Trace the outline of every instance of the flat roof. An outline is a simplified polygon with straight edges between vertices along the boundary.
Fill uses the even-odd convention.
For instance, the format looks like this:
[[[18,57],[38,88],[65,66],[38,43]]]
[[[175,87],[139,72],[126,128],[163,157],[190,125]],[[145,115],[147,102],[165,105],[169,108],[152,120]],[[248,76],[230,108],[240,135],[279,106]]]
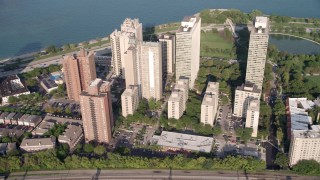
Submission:
[[[308,124],[312,124],[312,119],[309,115],[308,117],[308,112],[305,111],[310,108],[310,104],[308,102],[307,98],[290,98],[288,99],[289,103],[289,109],[291,124],[291,130],[308,130],[309,128]]]
[[[260,90],[259,90],[257,86],[251,83],[246,83],[244,84],[240,85],[242,86],[237,86],[236,90],[244,91],[248,92],[259,93],[262,91]]]
[[[161,135],[157,143],[158,145],[163,146],[176,148],[188,150],[193,151],[207,152],[211,152],[213,142],[213,138],[212,137],[208,137],[193,135],[179,133],[164,131],[162,131]]]
[[[20,78],[16,75],[11,75],[13,76],[9,76],[2,78],[0,78],[0,97],[5,97],[23,93],[30,92],[27,87],[27,86],[23,84],[20,80]],[[21,82],[19,83],[15,82],[17,81]]]
[[[173,91],[172,92],[170,96],[168,101],[173,102],[179,102],[183,95],[182,93],[184,92],[180,91],[175,90]]]
[[[214,103],[216,103],[216,99],[218,98],[216,94],[205,94],[201,105],[213,106],[217,107],[218,106]]]

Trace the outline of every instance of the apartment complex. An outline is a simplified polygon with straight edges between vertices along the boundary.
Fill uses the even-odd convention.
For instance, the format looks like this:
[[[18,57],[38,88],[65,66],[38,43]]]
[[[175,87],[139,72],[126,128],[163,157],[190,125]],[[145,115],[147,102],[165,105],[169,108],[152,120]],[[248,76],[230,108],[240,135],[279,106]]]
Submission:
[[[21,143],[20,145],[20,149],[26,152],[33,152],[50,149],[54,149],[56,145],[56,137],[54,136],[49,137],[51,138],[24,138]]]
[[[110,38],[112,53],[112,60],[113,70],[116,76],[124,75],[124,68],[125,70],[124,63],[125,53],[130,46],[142,41],[143,40],[142,31],[142,25],[139,21],[139,19],[134,19],[126,18],[121,26],[121,30],[120,31],[116,30],[115,31],[111,33]]]
[[[168,101],[168,119],[172,118],[174,119],[178,119],[182,116],[184,111],[185,111],[185,105],[186,107],[184,100],[183,101],[184,97],[182,96],[184,96],[183,92],[174,90],[171,94]]]
[[[138,86],[132,86],[134,85],[130,86],[122,93],[121,98],[122,112],[122,116],[127,117],[128,115],[132,115],[135,112],[139,105],[139,101]]]
[[[84,49],[80,49],[80,51],[76,54],[69,56],[64,56],[63,59],[63,69],[66,86],[68,97],[68,98],[72,100],[79,101],[79,97],[82,91],[86,91],[91,81],[92,81],[97,78],[96,77],[96,71],[94,58],[94,54],[93,52],[87,53]]]
[[[162,66],[163,74],[172,74],[174,73],[175,55],[175,36],[171,34],[163,34],[159,36],[159,42],[161,43],[162,47]]]
[[[209,126],[213,126],[214,125],[214,121],[216,117],[218,105],[219,97],[219,83],[215,82],[209,82],[201,105],[201,123],[211,125]]]
[[[287,125],[287,136],[289,140],[291,137],[292,131],[297,130],[308,130],[310,125],[312,124],[312,117],[308,115],[308,114],[307,110],[311,109],[314,105],[315,104],[311,100],[307,100],[307,98],[288,98],[286,102]]]
[[[93,81],[91,83],[87,91],[82,92],[80,96],[80,103],[82,116],[84,133],[85,137],[85,141],[88,142],[93,140],[102,143],[109,143],[112,137],[111,132],[114,124],[112,107],[110,90],[109,83],[97,78]]]
[[[201,22],[201,18],[196,16],[190,16],[184,18],[182,22],[180,27],[176,33],[176,67],[175,65],[176,71],[176,78],[177,80],[183,77],[189,79],[189,88],[193,88],[195,79],[197,78],[197,74],[199,70],[200,48]]]
[[[161,44],[158,42],[142,42],[141,45],[141,57],[140,61],[141,67],[140,71],[141,79],[141,87],[142,97],[148,99],[148,100],[152,98],[156,100],[160,100],[162,97],[162,55]]]
[[[247,109],[246,118],[246,122],[245,127],[248,128],[253,128],[252,137],[257,137],[258,129],[259,119],[260,107],[260,103],[259,99],[253,99],[249,101],[249,104]]]
[[[83,131],[81,126],[73,125],[69,124],[67,127],[67,128],[63,134],[61,135],[59,135],[58,139],[59,143],[64,143],[68,144],[69,148],[69,149],[72,153],[73,151],[76,147],[79,142],[83,139]]]
[[[257,86],[253,84],[249,83],[246,83],[241,86],[238,86],[235,91],[235,97],[234,102],[233,115],[237,117],[246,117],[247,110],[250,100],[255,99],[260,99],[261,90],[257,88]]]
[[[296,130],[292,131],[292,135],[291,140],[289,152],[289,164],[291,167],[296,164],[301,160],[310,160],[312,159],[318,161],[316,162],[320,162],[320,126],[318,125],[313,125],[312,127],[311,125],[311,130]]]
[[[257,17],[256,17],[251,30],[248,54],[246,73],[246,77],[245,81],[249,83],[253,83],[258,86],[256,87],[261,90],[263,82],[264,74],[266,59],[268,45],[269,33],[269,21],[267,17],[263,17],[259,16]]]
[[[189,86],[189,80],[187,79],[179,79],[173,89],[172,93],[169,98],[168,103],[168,118],[170,118],[179,119],[183,114],[186,108],[186,102],[188,98]]]
[[[126,87],[128,87],[132,85],[138,85],[138,71],[139,69],[137,68],[139,59],[138,56],[136,47],[132,45],[133,46],[130,46],[124,54],[124,68],[126,69],[125,78]]]

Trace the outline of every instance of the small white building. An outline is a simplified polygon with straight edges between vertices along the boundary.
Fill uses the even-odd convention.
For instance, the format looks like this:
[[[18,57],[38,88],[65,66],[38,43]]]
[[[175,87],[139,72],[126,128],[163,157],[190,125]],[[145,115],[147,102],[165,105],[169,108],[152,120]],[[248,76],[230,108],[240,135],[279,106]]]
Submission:
[[[20,149],[21,149],[27,152],[32,152],[44,150],[51,149],[55,148],[56,144],[56,138],[53,136],[49,138],[36,138],[26,139],[28,138],[23,139],[22,144],[21,142]]]
[[[160,137],[155,135],[153,139],[157,139],[157,145],[162,146],[164,150],[168,150],[181,151],[179,150],[186,151],[194,151],[207,152],[207,153],[211,152],[214,139],[211,137],[200,136],[171,132],[166,131],[162,131]]]

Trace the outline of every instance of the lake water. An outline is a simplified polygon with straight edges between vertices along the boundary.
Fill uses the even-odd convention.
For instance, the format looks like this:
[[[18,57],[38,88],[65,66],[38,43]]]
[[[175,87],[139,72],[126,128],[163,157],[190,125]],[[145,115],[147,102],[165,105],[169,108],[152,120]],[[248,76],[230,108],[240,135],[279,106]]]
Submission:
[[[306,40],[294,37],[283,35],[270,35],[269,40],[269,44],[272,44],[276,45],[279,50],[294,54],[320,54],[320,45],[317,44]]]
[[[140,19],[144,26],[148,26],[158,24],[177,21],[181,21],[184,16],[193,14],[203,9],[214,8],[235,8],[249,13],[253,9],[258,9],[267,14],[275,14],[299,17],[315,17],[320,18],[320,0],[96,0],[94,1],[86,0],[0,0],[0,58],[8,57],[22,54],[30,52],[38,51],[51,44],[60,45],[80,42],[99,37],[108,36],[114,29],[119,27],[123,20],[127,17],[136,17]]]

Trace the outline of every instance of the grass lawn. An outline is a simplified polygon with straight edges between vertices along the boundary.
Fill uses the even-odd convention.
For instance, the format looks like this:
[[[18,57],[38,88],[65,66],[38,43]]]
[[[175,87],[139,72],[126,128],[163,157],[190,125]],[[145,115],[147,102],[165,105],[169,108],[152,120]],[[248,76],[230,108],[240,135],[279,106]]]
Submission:
[[[305,78],[309,81],[310,81],[319,87],[320,87],[320,76],[306,76]]]
[[[204,33],[201,33],[201,50],[200,52],[201,56],[217,57],[228,58],[233,57],[229,54],[225,53],[214,52],[209,49],[214,49],[231,50],[233,46],[233,42],[230,41],[219,35],[219,33],[207,32]]]

